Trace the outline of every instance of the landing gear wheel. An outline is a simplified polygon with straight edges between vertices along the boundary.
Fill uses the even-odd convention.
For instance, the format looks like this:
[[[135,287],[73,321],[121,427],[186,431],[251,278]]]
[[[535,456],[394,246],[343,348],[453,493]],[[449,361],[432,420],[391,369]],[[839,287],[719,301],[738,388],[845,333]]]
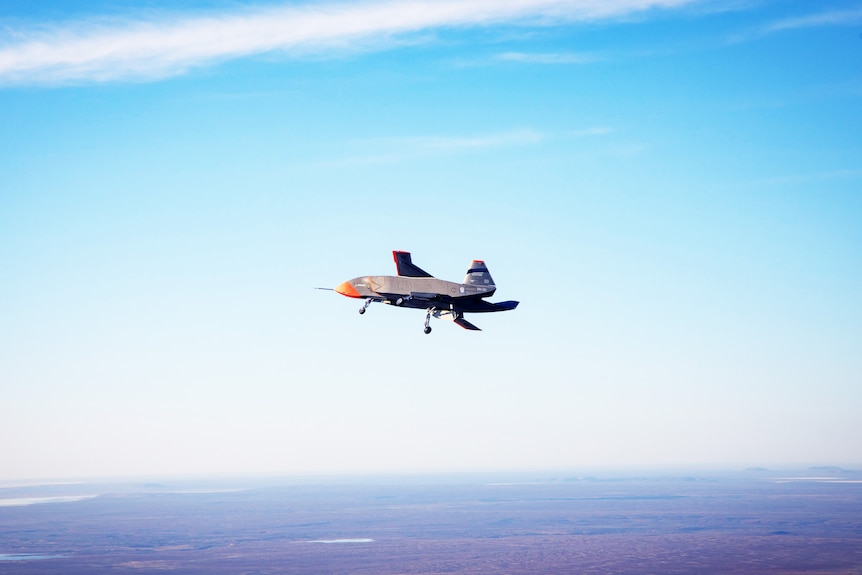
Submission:
[[[426,326],[424,329],[424,333],[426,334],[430,334],[432,330],[433,329],[429,326]]]
[[[359,313],[360,314],[364,314],[366,312],[366,308],[365,307],[358,309]]]

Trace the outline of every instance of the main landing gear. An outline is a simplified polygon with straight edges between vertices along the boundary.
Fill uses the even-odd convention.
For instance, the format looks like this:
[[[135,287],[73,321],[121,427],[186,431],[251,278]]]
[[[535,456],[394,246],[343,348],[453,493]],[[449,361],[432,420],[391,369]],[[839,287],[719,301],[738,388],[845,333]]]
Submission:
[[[426,316],[424,328],[424,333],[426,334],[430,334],[432,330],[431,326],[430,328],[430,323],[431,315],[435,309],[436,308],[430,308],[426,310]]]
[[[424,326],[424,330],[423,330],[425,334],[430,334],[432,330],[430,323],[432,315],[436,310],[435,306],[430,308],[426,309],[426,314]],[[366,299],[362,307],[358,310],[359,314],[364,314],[370,305],[374,300],[370,299]],[[395,305],[400,305],[404,303],[404,299],[400,298],[395,303]]]

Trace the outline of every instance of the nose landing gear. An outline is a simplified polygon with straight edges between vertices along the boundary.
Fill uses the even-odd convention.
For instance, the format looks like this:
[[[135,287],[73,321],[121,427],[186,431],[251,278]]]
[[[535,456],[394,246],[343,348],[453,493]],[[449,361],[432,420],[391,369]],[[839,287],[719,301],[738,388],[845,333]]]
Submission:
[[[372,302],[374,300],[370,299],[366,299],[363,305],[359,310],[359,314],[364,314]]]

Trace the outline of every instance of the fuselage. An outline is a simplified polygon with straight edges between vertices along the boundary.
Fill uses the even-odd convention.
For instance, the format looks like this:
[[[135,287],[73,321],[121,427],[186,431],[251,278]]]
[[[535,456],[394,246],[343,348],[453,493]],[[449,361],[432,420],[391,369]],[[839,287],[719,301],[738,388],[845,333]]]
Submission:
[[[431,306],[447,309],[461,309],[465,311],[491,311],[490,304],[481,300],[494,294],[497,288],[493,285],[485,286],[481,285],[461,284],[431,277],[377,276],[362,276],[347,281],[336,287],[335,291],[348,297],[370,299],[401,306],[425,309]]]
[[[431,277],[417,278],[398,276],[361,276],[347,281],[335,288],[338,293],[349,297],[374,299],[411,307],[427,308],[427,302],[433,300],[445,302],[483,298],[493,295],[497,288],[492,285],[488,286],[461,284]]]
[[[341,283],[333,290],[342,295],[366,300],[358,312],[364,314],[372,302],[380,302],[400,307],[423,309],[426,313],[424,333],[429,334],[432,330],[429,324],[432,317],[452,321],[464,329],[476,331],[481,329],[466,320],[463,314],[506,311],[515,309],[519,302],[511,301],[493,303],[484,299],[496,293],[496,286],[483,260],[474,259],[469,266],[463,282],[458,283],[437,279],[413,263],[410,252],[395,250],[393,254],[398,276],[361,276]]]

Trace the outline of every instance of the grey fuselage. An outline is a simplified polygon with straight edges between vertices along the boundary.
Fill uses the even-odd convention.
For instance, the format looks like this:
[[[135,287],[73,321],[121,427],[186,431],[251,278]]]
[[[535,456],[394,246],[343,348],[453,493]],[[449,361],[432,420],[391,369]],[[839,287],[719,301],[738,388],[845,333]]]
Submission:
[[[411,253],[403,251],[392,251],[398,276],[362,276],[346,281],[334,288],[336,292],[347,297],[364,299],[365,303],[359,311],[363,315],[371,302],[381,302],[401,307],[422,309],[426,310],[425,334],[432,332],[429,322],[432,317],[451,321],[468,330],[479,331],[478,327],[466,320],[463,314],[514,310],[520,302],[512,301],[492,303],[483,299],[495,294],[496,286],[483,260],[472,260],[462,284],[438,279],[412,263]]]
[[[362,276],[344,282],[355,290],[355,294],[349,292],[346,287],[339,286],[339,292],[347,296],[374,300],[405,307],[424,309],[431,307],[466,312],[484,312],[497,311],[494,305],[482,299],[493,295],[497,287],[492,285],[461,284],[431,277],[377,276]]]

